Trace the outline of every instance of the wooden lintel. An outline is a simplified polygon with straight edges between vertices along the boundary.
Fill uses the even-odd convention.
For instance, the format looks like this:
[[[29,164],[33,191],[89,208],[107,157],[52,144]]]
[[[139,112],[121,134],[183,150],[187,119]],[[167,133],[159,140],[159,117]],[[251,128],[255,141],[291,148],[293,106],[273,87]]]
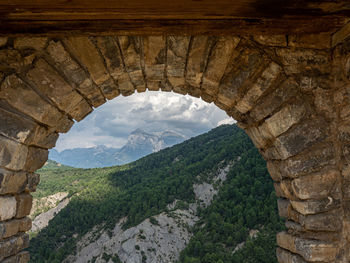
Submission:
[[[71,0],[67,1],[57,0],[0,0],[0,35],[88,35],[102,35],[117,34],[140,35],[181,34],[185,35],[206,34],[216,35],[233,34],[247,35],[252,34],[305,34],[325,32],[333,33],[340,29],[348,20],[350,16],[350,6],[347,0],[332,1],[312,0],[198,0]]]

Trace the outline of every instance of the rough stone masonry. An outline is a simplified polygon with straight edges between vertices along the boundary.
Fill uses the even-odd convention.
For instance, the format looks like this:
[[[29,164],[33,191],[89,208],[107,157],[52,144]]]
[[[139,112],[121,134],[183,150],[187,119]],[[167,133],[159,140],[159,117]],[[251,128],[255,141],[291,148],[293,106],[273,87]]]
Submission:
[[[29,244],[27,232],[32,224],[28,217],[32,203],[30,192],[34,192],[40,178],[34,172],[46,162],[49,148],[54,147],[58,134],[68,132],[75,121],[80,121],[97,107],[119,95],[128,96],[134,93],[149,90],[172,91],[201,98],[205,101],[212,102],[232,116],[249,135],[265,159],[279,198],[278,205],[280,216],[286,218],[287,231],[277,234],[277,258],[280,263],[329,262],[350,263],[350,44],[348,26],[331,35],[326,33],[301,35],[204,36],[85,36],[52,38],[46,37],[0,37],[0,261],[5,263],[19,262],[24,263],[29,260],[29,252],[23,251]]]

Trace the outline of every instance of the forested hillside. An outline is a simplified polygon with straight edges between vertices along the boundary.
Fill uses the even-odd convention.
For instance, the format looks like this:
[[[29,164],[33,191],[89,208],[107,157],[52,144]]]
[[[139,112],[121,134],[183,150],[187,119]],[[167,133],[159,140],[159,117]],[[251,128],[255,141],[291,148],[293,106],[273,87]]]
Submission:
[[[197,203],[193,185],[210,181],[219,167],[234,163],[229,170],[226,181],[221,185],[218,181],[215,186],[219,192],[207,208],[199,205],[197,213],[199,220],[194,227],[188,228],[193,236],[189,244],[179,258],[180,262],[274,262],[275,234],[282,226],[277,214],[276,199],[273,190],[272,181],[267,173],[264,162],[245,133],[235,125],[225,125],[183,143],[150,155],[127,165],[107,168],[83,169],[50,166],[41,170],[42,181],[38,188],[35,198],[45,197],[58,192],[68,192],[71,199],[68,205],[50,221],[49,226],[40,231],[38,235],[31,240],[31,262],[62,262],[69,255],[74,254],[79,240],[93,229],[98,228],[112,235],[115,224],[124,218],[122,229],[128,229],[167,210],[167,206],[177,200],[182,208]],[[104,254],[98,262],[121,262],[117,254],[113,255]],[[250,230],[254,230],[257,235],[249,239]],[[148,262],[143,253],[142,262]],[[96,235],[91,241],[96,240]]]

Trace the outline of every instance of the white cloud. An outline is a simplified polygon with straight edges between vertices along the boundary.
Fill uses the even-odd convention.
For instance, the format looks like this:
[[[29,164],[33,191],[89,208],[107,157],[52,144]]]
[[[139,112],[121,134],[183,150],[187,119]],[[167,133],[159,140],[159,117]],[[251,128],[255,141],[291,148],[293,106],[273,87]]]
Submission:
[[[226,118],[228,119],[224,119],[218,122],[217,126],[223,125],[226,124],[232,124],[236,122],[233,118]]]
[[[57,143],[56,149],[60,151],[67,148],[90,147],[102,144],[113,147],[121,147],[127,140],[128,134],[139,127],[147,131],[154,131],[173,130],[189,137],[198,135],[224,123],[232,123],[233,119],[228,117],[225,112],[221,110],[213,104],[209,104],[200,99],[173,93],[159,92],[147,92],[124,97],[120,96],[106,103],[89,115],[83,121],[76,123],[68,133],[61,135]]]

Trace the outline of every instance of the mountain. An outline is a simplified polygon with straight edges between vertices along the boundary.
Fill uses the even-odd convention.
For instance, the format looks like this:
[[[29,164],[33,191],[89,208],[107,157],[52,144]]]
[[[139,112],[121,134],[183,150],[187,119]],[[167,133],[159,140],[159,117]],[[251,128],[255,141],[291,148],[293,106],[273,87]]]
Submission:
[[[80,168],[86,168],[103,167],[116,165],[121,163],[116,162],[115,155],[120,149],[111,148],[101,145],[93,147],[89,148],[79,148],[69,149],[59,152],[54,149],[50,150],[49,155],[49,159],[65,165]]]
[[[34,201],[42,211],[35,223],[37,232],[31,234],[31,262],[40,263],[80,263],[125,263],[178,262],[189,263],[202,262],[215,263],[219,262],[248,263],[258,262],[267,263],[275,263],[276,232],[281,230],[283,225],[278,216],[272,181],[266,170],[265,163],[246,134],[235,125],[224,125],[172,147],[161,150],[126,165],[103,168],[87,169],[52,167],[40,170],[41,182],[34,194]],[[59,203],[46,208],[39,204],[51,203]]]
[[[121,148],[112,148],[101,145],[88,148],[81,148],[67,149],[61,152],[54,149],[50,150],[49,159],[50,159],[63,164],[79,168],[90,168],[103,167],[126,164],[149,154],[182,142],[186,139],[186,137],[177,133],[171,131],[167,131],[155,133],[150,133],[146,132],[141,129],[138,129],[129,134],[127,143]]]

